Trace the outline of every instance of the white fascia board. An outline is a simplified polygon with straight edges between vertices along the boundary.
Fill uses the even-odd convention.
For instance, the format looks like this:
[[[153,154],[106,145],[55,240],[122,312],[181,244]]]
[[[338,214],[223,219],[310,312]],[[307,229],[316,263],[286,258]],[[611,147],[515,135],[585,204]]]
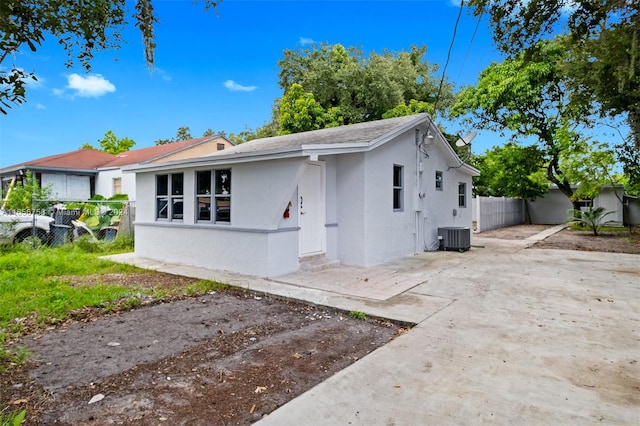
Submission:
[[[448,166],[451,168],[458,168],[468,174],[472,176],[480,176],[480,171],[472,166],[464,162],[458,155],[434,123],[435,133],[437,134],[437,138],[436,143],[441,145],[452,161],[459,163],[454,166]]]
[[[347,143],[339,144],[334,143],[330,144],[316,144],[302,145],[302,156],[311,156],[330,155],[360,152],[370,150],[370,146],[366,143]]]
[[[220,155],[215,155],[183,160],[178,160],[161,163],[154,163],[146,165],[142,164],[137,164],[123,168],[123,172],[146,172],[167,171],[181,169],[188,169],[206,167],[211,167],[251,162],[300,157],[303,155],[298,146],[295,150],[274,150],[268,153],[263,151],[252,153],[230,154],[224,156]]]
[[[403,133],[424,123],[429,122],[439,132],[435,124],[429,115],[425,113],[425,115],[421,114],[415,119],[405,124],[405,125],[394,128],[393,130],[376,139],[372,140],[369,144],[369,150],[372,150],[385,143],[395,138]]]
[[[471,166],[466,163],[465,162],[461,168],[461,169],[472,176],[477,177],[475,176],[480,176],[480,171],[477,169]]]

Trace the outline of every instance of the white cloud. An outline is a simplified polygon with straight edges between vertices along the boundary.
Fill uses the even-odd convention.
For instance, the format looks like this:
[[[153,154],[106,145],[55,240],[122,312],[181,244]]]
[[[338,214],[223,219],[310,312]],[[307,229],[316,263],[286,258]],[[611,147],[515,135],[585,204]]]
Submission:
[[[99,97],[116,90],[115,86],[100,74],[84,76],[74,73],[67,77],[67,86],[64,88],[75,92],[70,97],[78,96],[81,97]],[[62,89],[54,89],[54,94],[61,96],[64,92]]]
[[[163,69],[156,67],[154,69],[154,73],[158,73],[157,74],[162,80],[167,81],[171,81],[172,79],[171,75],[169,75],[169,73]]]
[[[244,86],[237,83],[232,80],[228,80],[223,83],[223,84],[226,88],[232,91],[242,91],[249,92],[253,91],[257,89],[257,86]]]
[[[305,37],[300,37],[299,40],[299,44],[303,45],[309,45],[315,43],[315,42],[313,39]]]
[[[36,109],[41,110],[46,109],[46,106],[40,103],[36,103],[35,106]]]

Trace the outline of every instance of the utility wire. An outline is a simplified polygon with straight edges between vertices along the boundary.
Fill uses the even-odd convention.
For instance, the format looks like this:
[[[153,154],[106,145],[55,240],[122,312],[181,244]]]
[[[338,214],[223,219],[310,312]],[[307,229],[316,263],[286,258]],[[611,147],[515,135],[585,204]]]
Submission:
[[[471,48],[481,21],[484,11],[483,9],[479,15],[471,38],[461,65],[459,75],[458,73],[457,80],[459,80],[463,70]]]
[[[445,77],[447,67],[449,63],[452,49],[454,44],[457,31],[457,27],[458,27],[464,5],[464,0],[461,0],[460,5],[459,12],[455,23],[451,42],[448,50],[447,57],[443,70],[442,77],[440,81],[438,90],[434,104],[434,114],[435,112],[440,98]]]

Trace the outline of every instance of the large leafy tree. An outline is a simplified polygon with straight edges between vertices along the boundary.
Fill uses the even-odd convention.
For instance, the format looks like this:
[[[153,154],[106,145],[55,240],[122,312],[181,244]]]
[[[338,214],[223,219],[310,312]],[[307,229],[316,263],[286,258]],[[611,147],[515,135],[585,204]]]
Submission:
[[[536,145],[522,146],[511,143],[501,147],[495,147],[487,151],[482,155],[473,156],[470,160],[471,164],[480,170],[480,176],[473,178],[474,191],[477,195],[486,196],[512,197],[528,199],[534,199],[540,197],[548,191],[548,182],[543,172],[544,154]]]
[[[120,47],[122,30],[127,24],[127,2],[123,0],[98,0],[94,1],[74,0],[1,0],[0,5],[0,112],[6,114],[11,105],[25,103],[27,82],[36,79],[35,73],[23,70],[17,62],[20,53],[26,48],[35,53],[44,40],[49,37],[55,38],[68,54],[67,66],[71,68],[77,60],[88,72],[95,52],[107,49],[116,49]],[[154,12],[152,0],[135,0],[134,9],[130,16],[142,34],[146,62],[151,68],[154,64],[154,26],[158,22]],[[206,8],[216,7],[221,0],[203,0]],[[9,66],[4,62],[13,59]]]
[[[108,130],[102,139],[98,140],[98,142],[101,151],[112,154],[117,154],[128,151],[135,145],[135,141],[131,139],[126,137],[118,139],[112,130]],[[88,148],[97,149],[90,144],[86,143],[81,148]]]
[[[452,104],[452,86],[444,81],[441,87],[434,75],[438,66],[428,63],[424,58],[426,47],[412,46],[409,51],[394,52],[384,51],[381,55],[373,52],[366,58],[361,50],[353,47],[346,48],[339,44],[315,44],[296,50],[285,50],[280,65],[279,84],[286,95],[295,84],[300,85],[306,93],[312,94],[315,102],[330,116],[328,123],[334,125],[355,123],[380,119],[389,111],[400,106],[409,106],[412,100],[437,105],[437,110],[441,112]]]
[[[456,104],[452,110],[452,115],[457,116],[470,113],[469,121],[478,127],[501,132],[510,131],[515,139],[534,140],[543,153],[547,179],[558,186],[561,192],[573,202],[575,209],[579,208],[572,184],[577,183],[574,178],[561,163],[568,153],[577,152],[582,148],[585,138],[580,132],[581,126],[589,116],[589,112],[584,105],[571,102],[571,93],[566,84],[560,66],[568,55],[561,42],[538,42],[535,50],[500,63],[494,63],[482,72],[477,86],[467,88],[460,94]]]
[[[569,181],[576,184],[576,188],[573,194],[573,199],[594,199],[600,192],[603,185],[610,184],[616,185],[622,184],[621,177],[615,173],[616,162],[614,153],[608,144],[587,139],[582,139],[571,144],[570,149],[561,150],[559,164],[563,174]]]
[[[305,92],[301,85],[294,83],[287,91],[279,102],[279,134],[287,134],[319,129],[326,127],[334,127],[340,125],[342,117],[337,107],[333,107],[326,111],[315,99],[313,93]]]
[[[524,51],[529,52],[535,51],[538,42],[559,32],[565,35],[563,41],[570,56],[563,66],[567,85],[572,88],[574,101],[590,105],[603,117],[620,117],[626,119],[631,133],[617,148],[618,155],[632,184],[640,185],[640,18],[637,2],[626,0],[611,1],[607,0],[469,0],[476,15],[488,14],[494,31],[494,38],[499,49],[514,57]]]

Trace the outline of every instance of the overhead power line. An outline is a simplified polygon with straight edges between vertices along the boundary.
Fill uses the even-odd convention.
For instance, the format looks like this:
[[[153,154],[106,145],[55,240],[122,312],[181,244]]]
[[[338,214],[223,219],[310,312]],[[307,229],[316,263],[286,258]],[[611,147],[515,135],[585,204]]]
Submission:
[[[469,53],[471,48],[483,16],[484,10],[482,10],[478,17],[473,33],[463,59],[460,69],[460,71],[457,77],[457,80],[459,80],[463,70],[465,64]]]
[[[438,90],[434,104],[434,112],[436,111],[437,105],[440,99],[442,89],[446,74],[446,70],[449,63],[452,49],[455,41],[457,30],[461,16],[464,5],[464,0],[461,0],[458,15],[454,27],[452,38],[449,47],[445,64],[443,68],[443,71]]]

